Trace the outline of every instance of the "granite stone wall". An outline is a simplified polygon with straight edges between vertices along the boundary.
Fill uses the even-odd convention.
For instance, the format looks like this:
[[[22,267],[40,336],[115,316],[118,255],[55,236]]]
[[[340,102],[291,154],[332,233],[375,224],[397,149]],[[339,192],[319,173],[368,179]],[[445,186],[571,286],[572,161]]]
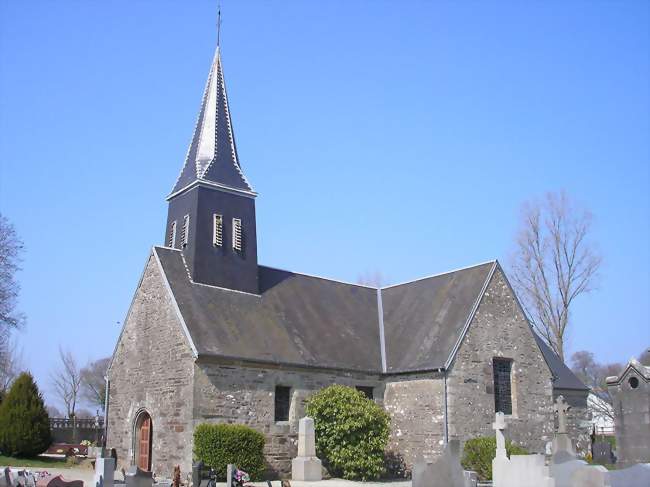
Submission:
[[[388,450],[396,463],[402,462],[407,471],[420,459],[432,459],[438,456],[443,449],[445,424],[444,399],[444,382],[442,374],[432,373],[414,375],[396,376],[388,380],[385,387],[384,402],[384,407],[391,417],[391,435]],[[399,469],[393,466],[394,474],[400,474]]]
[[[493,357],[504,357],[512,360],[512,392],[513,414],[506,416],[507,428],[506,437],[533,452],[544,452],[546,443],[552,439],[553,415],[552,403],[553,397],[551,373],[536,343],[531,330],[501,270],[497,268],[488,286],[467,333],[459,348],[457,355],[447,374],[449,425],[449,436],[463,442],[478,436],[493,436],[494,432],[491,426],[494,420],[495,406],[493,380]]]
[[[147,411],[152,419],[152,470],[160,476],[171,478],[173,466],[179,464],[183,472],[191,472],[192,446],[193,354],[180,325],[153,254],[147,263],[141,284],[137,291],[116,350],[113,363],[109,373],[110,382],[107,445],[117,449],[118,465],[127,467],[134,462],[134,433],[136,417],[142,411]]]
[[[383,398],[383,385],[378,375],[271,367],[251,367],[244,364],[212,363],[196,362],[194,374],[194,425],[205,422],[245,424],[265,434],[266,438],[265,453],[269,475],[283,477],[290,475],[291,461],[297,454],[297,436],[299,419],[305,415],[306,400],[313,392],[333,384],[339,384],[351,386],[374,386],[374,397]],[[274,417],[275,389],[277,385],[291,387],[291,403],[288,421],[276,422]],[[381,398],[376,401],[381,404]]]

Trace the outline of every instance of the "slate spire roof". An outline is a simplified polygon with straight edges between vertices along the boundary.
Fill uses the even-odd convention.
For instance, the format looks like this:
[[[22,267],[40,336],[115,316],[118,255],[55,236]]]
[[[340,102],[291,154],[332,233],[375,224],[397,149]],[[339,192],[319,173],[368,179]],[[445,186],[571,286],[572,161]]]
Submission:
[[[193,184],[201,182],[226,189],[248,193],[255,195],[254,190],[242,172],[237,151],[223,73],[221,57],[221,48],[217,46],[203,96],[195,129],[181,173],[172,191],[172,195]]]

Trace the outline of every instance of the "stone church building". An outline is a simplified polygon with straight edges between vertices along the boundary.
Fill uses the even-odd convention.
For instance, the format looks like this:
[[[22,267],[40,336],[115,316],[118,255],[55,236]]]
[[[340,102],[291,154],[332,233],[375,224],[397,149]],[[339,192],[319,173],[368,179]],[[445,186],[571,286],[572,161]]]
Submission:
[[[149,255],[115,349],[108,376],[107,445],[116,448],[121,465],[135,464],[168,477],[177,463],[185,473],[191,469],[193,427],[202,422],[244,423],[264,433],[269,471],[285,476],[296,453],[297,421],[304,415],[305,402],[314,391],[335,383],[355,387],[386,409],[391,418],[390,452],[410,466],[419,457],[437,456],[448,438],[466,439],[491,434],[495,410],[506,413],[509,438],[532,451],[543,451],[553,432],[553,397],[561,393],[573,403],[575,439],[585,417],[587,389],[541,341],[532,330],[498,261],[492,261],[404,283],[377,288],[268,267],[258,264],[255,203],[257,194],[243,172],[235,142],[220,53],[217,47],[202,100],[198,119],[184,165],[170,194],[164,246],[155,246]]]

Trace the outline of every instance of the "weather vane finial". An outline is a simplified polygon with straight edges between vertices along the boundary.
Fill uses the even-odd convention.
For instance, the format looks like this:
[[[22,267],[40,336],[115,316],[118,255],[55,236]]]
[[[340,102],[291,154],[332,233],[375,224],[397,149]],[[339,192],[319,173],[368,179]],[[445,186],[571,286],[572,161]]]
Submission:
[[[217,47],[220,47],[220,40],[221,20],[221,9],[220,2],[218,2],[218,9],[217,28]]]

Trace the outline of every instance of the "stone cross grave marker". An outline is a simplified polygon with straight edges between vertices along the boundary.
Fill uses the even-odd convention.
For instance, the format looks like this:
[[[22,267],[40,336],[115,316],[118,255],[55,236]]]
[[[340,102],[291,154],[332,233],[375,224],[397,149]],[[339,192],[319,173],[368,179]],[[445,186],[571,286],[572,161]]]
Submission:
[[[496,439],[496,457],[507,457],[506,449],[505,438],[503,431],[505,430],[507,426],[505,422],[504,412],[497,412],[495,416],[495,421],[492,425],[492,427],[495,431]]]
[[[571,407],[566,403],[565,403],[562,394],[556,398],[556,404],[554,404],[554,410],[557,414],[558,418],[558,433],[567,433],[567,413]]]

